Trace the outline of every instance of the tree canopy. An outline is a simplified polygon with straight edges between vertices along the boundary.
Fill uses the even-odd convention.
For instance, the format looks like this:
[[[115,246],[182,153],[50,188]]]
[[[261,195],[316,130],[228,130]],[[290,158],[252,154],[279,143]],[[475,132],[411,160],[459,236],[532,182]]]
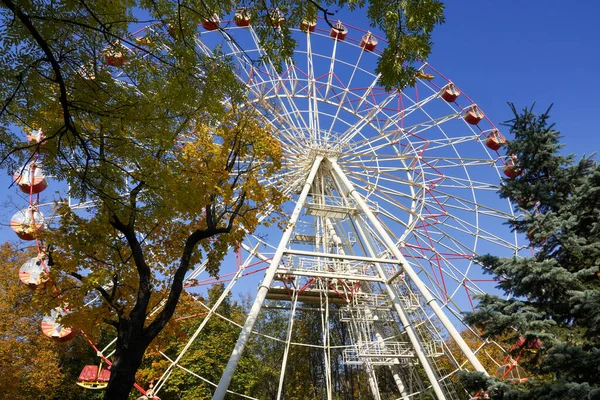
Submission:
[[[506,179],[500,191],[502,197],[512,199],[520,217],[508,222],[512,228],[529,239],[533,250],[532,257],[501,258],[491,255],[482,256],[478,259],[482,266],[501,280],[499,288],[509,295],[509,300],[488,294],[481,297],[477,310],[468,316],[468,321],[483,328],[486,338],[507,335],[506,343],[519,343],[514,353],[524,348],[534,348],[534,355],[527,358],[526,366],[532,373],[527,382],[517,385],[473,375],[466,376],[466,385],[474,390],[486,389],[493,399],[600,399],[600,383],[598,374],[600,289],[600,166],[588,156],[576,161],[574,156],[561,155],[560,134],[550,122],[549,110],[538,115],[531,107],[517,113],[513,106],[515,117],[509,124],[514,140],[507,143],[507,155],[513,155],[519,175],[513,179]],[[528,345],[538,340],[541,346]]]
[[[89,345],[82,340],[71,343],[55,343],[42,334],[40,328],[42,312],[35,298],[34,292],[20,281],[18,272],[20,267],[36,253],[25,251],[10,243],[2,243],[0,247],[0,256],[3,261],[0,265],[0,336],[0,368],[2,375],[0,382],[0,392],[4,397],[19,400],[47,398],[76,399],[96,399],[100,397],[75,385],[77,377],[85,364],[96,362],[95,355],[89,351]]]
[[[216,276],[225,253],[258,226],[276,223],[276,217],[265,218],[265,210],[277,210],[285,198],[275,185],[266,185],[281,166],[281,148],[271,125],[263,120],[260,103],[250,103],[229,59],[214,49],[210,56],[199,49],[195,40],[201,24],[241,6],[253,21],[266,54],[278,67],[291,56],[295,45],[289,28],[321,15],[331,23],[331,7],[366,8],[371,25],[383,31],[389,41],[378,66],[383,86],[401,88],[414,82],[417,71],[410,64],[429,55],[432,28],[443,21],[443,4],[435,0],[412,0],[399,3],[342,1],[265,3],[261,2],[83,1],[28,1],[0,0],[0,95],[0,164],[10,172],[22,172],[26,162],[34,161],[65,188],[55,207],[57,221],[45,232],[35,232],[40,253],[46,255],[54,288],[38,301],[47,310],[57,307],[70,310],[63,323],[86,331],[91,338],[99,338],[101,322],[114,327],[118,338],[107,398],[126,398],[146,348],[170,320],[179,301],[186,272],[203,258],[208,259],[207,270]],[[271,21],[281,15],[287,22],[276,28]],[[38,135],[36,141],[27,143],[22,132]],[[131,34],[144,25],[143,34]],[[73,209],[73,201],[86,207]]]

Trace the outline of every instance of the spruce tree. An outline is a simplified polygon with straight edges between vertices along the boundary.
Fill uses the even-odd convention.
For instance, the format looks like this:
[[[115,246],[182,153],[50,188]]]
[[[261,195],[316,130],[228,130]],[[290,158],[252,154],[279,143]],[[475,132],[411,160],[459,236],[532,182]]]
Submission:
[[[508,198],[513,202],[517,217],[507,222],[512,229],[530,240],[533,251],[530,257],[501,258],[490,254],[478,257],[478,262],[485,270],[499,278],[498,288],[508,296],[503,297],[487,294],[480,297],[477,309],[466,317],[468,322],[481,328],[485,337],[498,338],[511,332],[507,345],[515,344],[511,356],[522,355],[520,362],[529,372],[529,380],[515,384],[498,377],[486,377],[478,373],[469,373],[462,376],[465,387],[474,393],[479,392],[481,398],[500,399],[600,399],[600,195],[600,166],[590,157],[583,156],[578,162],[574,156],[561,155],[560,135],[549,121],[549,110],[537,116],[531,107],[519,112],[511,105],[515,118],[507,123],[514,138],[505,145],[507,156],[513,156],[519,175],[513,179],[505,178],[499,193],[502,198]]]

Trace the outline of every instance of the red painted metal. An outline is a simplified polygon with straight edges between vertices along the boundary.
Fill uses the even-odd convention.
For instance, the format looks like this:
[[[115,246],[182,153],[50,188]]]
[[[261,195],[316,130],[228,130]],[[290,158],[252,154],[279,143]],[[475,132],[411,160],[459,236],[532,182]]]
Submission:
[[[506,140],[503,136],[497,129],[493,129],[488,135],[485,142],[486,146],[491,149],[496,151],[500,149],[506,142]]]
[[[213,14],[210,19],[206,19],[202,22],[202,26],[205,30],[210,31],[217,30],[220,26],[220,18],[215,14]]]
[[[378,39],[373,36],[370,32],[367,32],[362,38],[361,40],[360,47],[367,51],[371,52],[374,51],[378,43]]]
[[[464,115],[464,120],[470,124],[475,125],[477,125],[484,117],[484,113],[475,105],[471,105],[467,110]]]
[[[453,102],[457,100],[461,93],[455,85],[451,82],[444,86],[440,92],[441,97],[446,101],[449,102]]]

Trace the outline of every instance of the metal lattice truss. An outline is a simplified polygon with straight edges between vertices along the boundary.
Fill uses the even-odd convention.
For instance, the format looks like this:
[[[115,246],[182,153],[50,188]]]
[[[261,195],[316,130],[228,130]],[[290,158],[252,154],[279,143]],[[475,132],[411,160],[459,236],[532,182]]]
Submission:
[[[251,340],[271,341],[282,349],[277,399],[285,398],[289,355],[296,346],[323,352],[323,398],[335,398],[334,360],[363,369],[374,399],[381,399],[381,375],[392,375],[398,398],[459,399],[452,376],[458,369],[485,371],[479,359],[486,352],[483,340],[474,348],[463,340],[460,330],[478,334],[462,323],[462,312],[473,307],[473,295],[491,292],[496,283],[484,277],[473,259],[480,254],[518,255],[522,249],[503,223],[514,215],[508,200],[500,201],[496,195],[504,162],[502,156],[485,145],[486,135],[496,128],[486,119],[473,126],[463,119],[472,102],[466,96],[449,103],[440,96],[449,81],[426,63],[419,67],[423,74],[414,87],[390,93],[379,86],[379,76],[373,72],[379,51],[369,52],[360,46],[360,30],[353,28],[345,41],[331,39],[328,26],[313,33],[294,31],[298,46],[293,59],[286,60],[280,73],[265,55],[253,26],[241,28],[223,20],[220,30],[202,33],[196,40],[197,49],[208,55],[223,54],[234,62],[237,75],[247,88],[249,105],[261,111],[265,123],[275,131],[283,150],[283,170],[274,177],[259,183],[280,188],[291,200],[284,205],[285,231],[269,229],[251,234],[239,246],[237,268],[223,267],[220,280],[228,285],[212,307],[201,303],[207,312],[177,356],[163,354],[171,364],[155,385],[155,393],[162,391],[176,369],[197,377],[199,382],[215,387],[214,399],[223,399],[227,393],[249,399],[247,394],[227,391],[247,343]],[[185,362],[185,356],[211,318],[220,318],[242,329],[219,383],[211,381]],[[243,326],[221,314],[218,308],[231,292],[252,292],[258,283],[255,299]],[[319,338],[311,342],[298,339],[295,330],[305,312],[319,313]],[[287,322],[286,333],[262,331],[255,326],[263,309],[277,310]],[[218,281],[204,276],[202,264],[186,278],[189,291]],[[349,336],[342,341],[331,332],[333,320],[343,324]],[[256,273],[265,271],[259,284]],[[110,346],[101,352],[109,356]],[[263,219],[273,211],[266,210]]]

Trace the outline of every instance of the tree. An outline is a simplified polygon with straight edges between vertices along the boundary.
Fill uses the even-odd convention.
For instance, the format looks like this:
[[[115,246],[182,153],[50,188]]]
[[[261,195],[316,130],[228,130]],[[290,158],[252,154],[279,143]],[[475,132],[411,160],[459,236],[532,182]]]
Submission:
[[[549,110],[539,115],[534,114],[532,106],[519,113],[512,107],[515,117],[510,123],[510,129],[515,139],[506,144],[507,155],[514,155],[515,166],[520,174],[515,179],[506,179],[500,191],[501,197],[511,199],[523,217],[509,221],[509,225],[517,232],[525,235],[530,239],[534,254],[530,257],[501,258],[490,255],[480,257],[478,261],[487,271],[501,278],[500,289],[511,295],[509,300],[488,294],[481,297],[477,310],[468,316],[468,322],[484,327],[486,337],[508,335],[513,343],[522,337],[521,346],[527,348],[541,339],[541,347],[529,360],[528,366],[535,373],[525,384],[511,385],[475,374],[465,376],[465,382],[470,389],[487,389],[494,399],[600,399],[600,377],[598,371],[600,348],[600,287],[599,272],[600,248],[600,166],[588,156],[576,162],[574,156],[561,156],[560,135],[549,122]]]
[[[0,310],[2,317],[0,323],[0,368],[3,372],[3,377],[0,381],[0,390],[5,396],[16,399],[35,398],[45,393],[52,394],[59,386],[63,377],[60,371],[58,354],[52,347],[50,341],[41,334],[39,327],[40,321],[30,314],[35,309],[31,304],[32,295],[27,287],[20,282],[18,278],[19,267],[29,258],[25,253],[19,251],[12,245],[5,243],[0,247],[0,253],[2,260],[0,278]]]
[[[177,330],[167,334],[163,332],[156,343],[151,346],[148,356],[138,374],[142,376],[142,380],[149,381],[157,376],[161,376],[171,364],[159,351],[167,355],[173,360],[179,355],[192,335],[205,318],[209,318],[198,338],[190,346],[178,364],[186,368],[193,373],[213,382],[217,381],[228,360],[230,352],[239,334],[239,329],[224,318],[230,319],[238,323],[243,323],[245,312],[244,308],[228,294],[217,309],[215,314],[208,317],[207,309],[197,303],[200,298],[194,299],[188,295],[185,315],[181,315]],[[188,372],[175,368],[169,377],[168,385],[160,392],[161,399],[211,399],[214,388]],[[229,390],[254,396],[260,396],[256,391],[259,382],[265,379],[262,364],[256,358],[252,350],[244,354],[240,363],[239,373],[232,382]],[[208,289],[205,305],[212,308],[225,289],[223,284],[216,284]]]
[[[123,399],[128,395],[146,349],[171,318],[181,297],[185,273],[204,256],[209,260],[208,270],[216,275],[225,251],[260,224],[271,224],[276,220],[259,218],[268,207],[276,210],[285,199],[277,188],[261,185],[280,168],[281,148],[268,124],[261,119],[260,104],[249,104],[242,86],[236,79],[230,60],[216,52],[212,58],[200,53],[193,42],[200,23],[239,5],[235,2],[107,1],[21,2],[2,0],[0,4],[1,63],[0,68],[0,154],[3,167],[17,172],[27,160],[42,160],[47,173],[68,184],[67,196],[82,202],[93,201],[93,209],[74,211],[64,201],[56,206],[61,221],[39,238],[50,245],[47,250],[52,280],[60,292],[49,291],[37,301],[46,308],[70,308],[70,313],[62,322],[86,331],[91,338],[99,338],[101,321],[113,327],[118,339],[106,398]],[[369,3],[369,21],[386,33],[390,42],[378,67],[385,87],[402,87],[414,81],[416,72],[410,63],[429,54],[431,29],[443,20],[443,5],[437,0],[414,0],[395,5],[381,0]],[[326,7],[348,5],[351,9],[364,4],[338,0],[323,3],[286,1],[280,4],[244,3],[256,26],[268,55],[280,66],[295,47],[287,24],[277,31],[269,24],[276,5],[294,27],[303,19],[314,19],[318,12],[332,18]],[[29,132],[42,128],[45,137],[33,145],[23,141],[17,127]],[[132,38],[130,29],[139,23],[154,24],[144,37]],[[101,299],[84,305],[92,293],[98,293]]]
[[[42,314],[34,300],[34,292],[19,281],[19,267],[36,254],[24,251],[9,243],[3,243],[0,247],[0,256],[3,261],[0,265],[0,321],[0,368],[2,375],[0,382],[0,392],[4,397],[19,400],[47,398],[74,399],[86,399],[99,398],[75,385],[78,375],[85,362],[95,362],[90,356],[88,344],[83,340],[79,340],[72,344],[54,342],[42,334],[40,327]]]

